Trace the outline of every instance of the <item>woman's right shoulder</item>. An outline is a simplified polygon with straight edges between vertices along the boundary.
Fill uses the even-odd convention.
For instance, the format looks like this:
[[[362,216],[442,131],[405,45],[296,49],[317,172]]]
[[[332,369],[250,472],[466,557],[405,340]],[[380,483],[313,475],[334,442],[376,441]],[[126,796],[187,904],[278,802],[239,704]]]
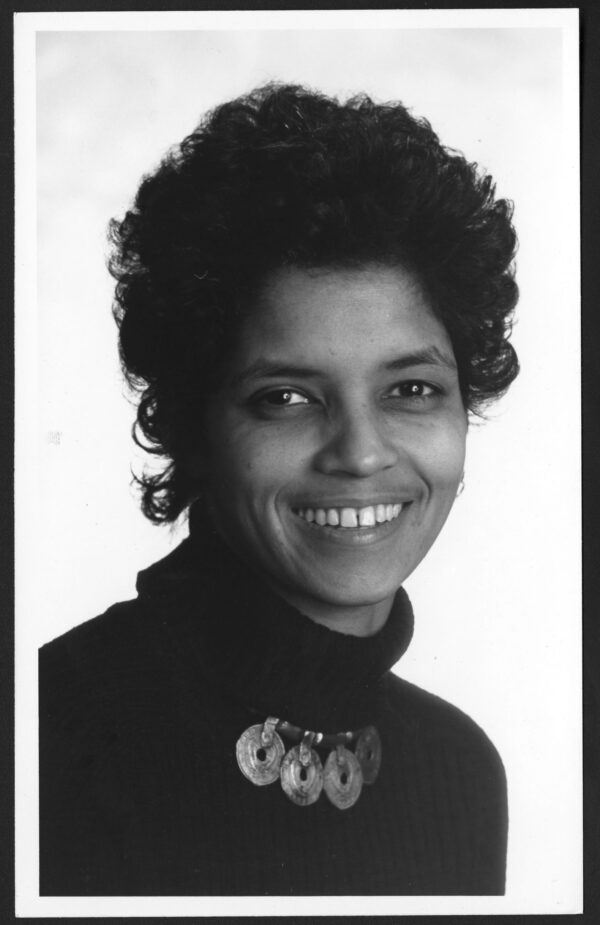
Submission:
[[[126,648],[138,637],[145,617],[138,599],[114,603],[104,613],[75,626],[59,636],[41,646],[39,651],[40,665],[55,665],[75,659],[79,660],[84,659],[86,663],[98,662],[104,656],[109,654],[114,655],[118,650]]]
[[[108,699],[112,691],[116,695],[123,687],[128,676],[150,673],[156,668],[156,646],[152,615],[139,599],[112,604],[104,613],[77,626],[42,646],[39,651],[39,686],[41,711],[56,709],[63,700],[74,704],[78,699],[87,700],[92,696]]]

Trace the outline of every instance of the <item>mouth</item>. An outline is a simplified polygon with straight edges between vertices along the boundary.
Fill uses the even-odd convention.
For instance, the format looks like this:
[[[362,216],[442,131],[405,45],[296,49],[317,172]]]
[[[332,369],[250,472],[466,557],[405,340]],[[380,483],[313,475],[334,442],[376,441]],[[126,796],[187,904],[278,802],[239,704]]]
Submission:
[[[379,504],[362,507],[340,507],[322,508],[318,507],[294,508],[294,513],[308,523],[318,527],[324,527],[335,528],[341,531],[350,530],[372,529],[385,524],[390,523],[398,518],[405,504],[396,503],[394,504]]]

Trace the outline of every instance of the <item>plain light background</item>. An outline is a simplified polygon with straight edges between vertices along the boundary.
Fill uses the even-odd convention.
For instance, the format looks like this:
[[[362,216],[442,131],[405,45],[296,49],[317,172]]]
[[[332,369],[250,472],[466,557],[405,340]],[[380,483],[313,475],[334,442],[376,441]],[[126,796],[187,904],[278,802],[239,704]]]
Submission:
[[[565,77],[565,65],[576,67],[576,42],[565,45],[563,30],[540,11],[527,28],[516,15],[503,26],[481,12],[474,28],[465,10],[456,12],[450,28],[400,13],[389,27],[345,29],[335,13],[311,27],[309,18],[277,28],[199,28],[182,32],[173,18],[159,32],[148,29],[140,13],[132,31],[115,28],[53,31],[37,26],[35,136],[20,140],[37,172],[17,238],[17,377],[17,680],[22,679],[21,708],[31,719],[35,710],[34,663],[38,646],[102,611],[116,600],[133,597],[136,572],[163,555],[185,535],[185,529],[156,528],[143,520],[130,484],[130,465],[136,460],[129,433],[134,414],[121,381],[111,314],[112,282],[106,270],[108,219],[124,214],[144,173],[154,169],[170,145],[184,138],[209,108],[271,79],[300,83],[344,97],[365,90],[380,101],[398,99],[429,120],[442,140],[493,173],[499,195],[513,199],[519,240],[518,277],[521,295],[513,338],[523,372],[486,422],[470,427],[464,492],[432,551],[406,583],[416,614],[415,639],[396,669],[400,675],[456,704],[483,726],[504,759],[509,785],[510,824],[507,897],[487,900],[489,912],[570,912],[578,910],[581,886],[579,491],[579,325],[576,116],[577,100]],[[35,838],[36,791],[31,770],[22,798],[23,833],[17,847],[22,902],[35,894],[36,874],[26,838]],[[123,899],[117,908],[133,910],[132,900]],[[451,902],[432,911],[458,911]],[[401,897],[393,910],[410,909]]]

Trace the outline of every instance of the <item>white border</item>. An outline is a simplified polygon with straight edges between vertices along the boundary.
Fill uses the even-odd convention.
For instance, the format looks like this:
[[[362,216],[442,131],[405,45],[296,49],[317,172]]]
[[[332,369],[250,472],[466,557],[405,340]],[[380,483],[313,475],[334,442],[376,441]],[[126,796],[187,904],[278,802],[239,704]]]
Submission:
[[[173,30],[231,30],[340,29],[365,29],[400,28],[404,29],[443,28],[576,28],[578,20],[578,9],[483,9],[476,10],[298,10],[294,11],[272,10],[243,11],[117,12],[97,12],[75,13],[60,12],[16,14],[17,31],[163,31],[167,28]]]

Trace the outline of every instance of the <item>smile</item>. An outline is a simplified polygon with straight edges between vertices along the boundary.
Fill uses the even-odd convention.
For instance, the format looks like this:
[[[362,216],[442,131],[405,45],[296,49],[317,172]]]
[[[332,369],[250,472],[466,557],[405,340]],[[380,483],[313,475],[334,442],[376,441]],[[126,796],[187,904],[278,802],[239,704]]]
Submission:
[[[321,526],[337,527],[343,529],[371,528],[381,524],[395,520],[400,514],[404,504],[378,504],[359,508],[350,507],[332,508],[301,508],[295,509],[295,513],[309,523]]]

